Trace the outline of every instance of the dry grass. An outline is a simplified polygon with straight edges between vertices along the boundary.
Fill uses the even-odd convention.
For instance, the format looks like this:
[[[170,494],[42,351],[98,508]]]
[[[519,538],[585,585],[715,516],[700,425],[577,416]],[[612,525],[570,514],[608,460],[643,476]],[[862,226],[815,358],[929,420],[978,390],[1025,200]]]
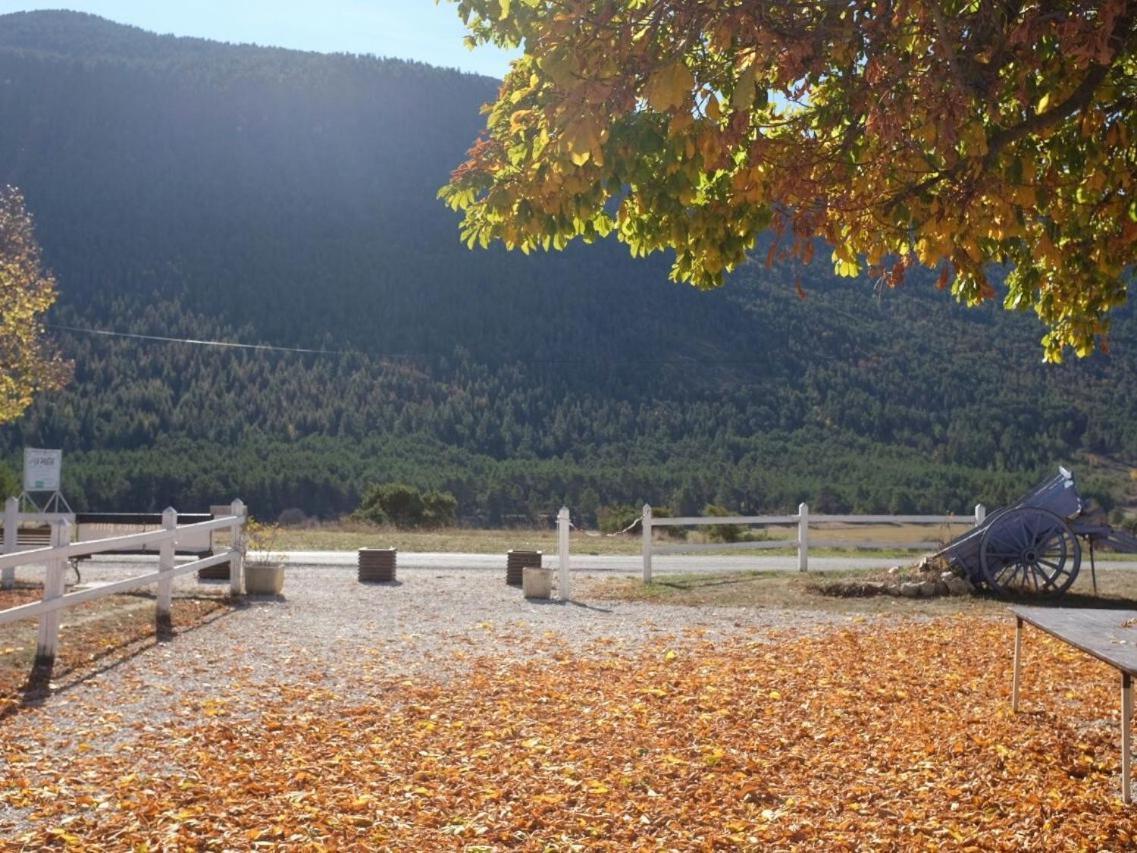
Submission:
[[[350,551],[365,547],[393,547],[410,552],[503,553],[512,549],[530,549],[552,554],[557,550],[556,531],[551,528],[536,529],[522,528],[494,529],[448,528],[437,530],[400,530],[393,527],[373,526],[345,520],[316,526],[280,529],[272,546],[274,550],[295,551]],[[968,529],[968,522],[953,526],[899,525],[833,525],[812,529],[812,535],[819,541],[830,539],[871,541],[891,545],[888,550],[872,550],[873,555],[902,557],[918,553],[909,549],[914,542],[946,541]],[[642,540],[638,532],[614,536],[574,530],[571,539],[571,552],[592,555],[631,555],[641,553]],[[796,526],[768,527],[765,532],[769,539],[786,539],[787,548],[762,551],[770,556],[795,553]],[[865,554],[869,552],[847,548],[815,548],[810,553],[820,556]],[[688,528],[688,541],[695,544],[707,541],[704,534],[696,528]],[[656,541],[662,544],[677,544],[661,532],[656,534]],[[737,553],[724,549],[723,554]]]
[[[883,614],[941,616],[955,614],[972,615],[1001,612],[1012,602],[986,595],[913,599],[890,596],[860,597],[842,597],[824,594],[820,587],[836,580],[847,579],[873,580],[881,577],[880,571],[826,572],[822,575],[787,572],[762,572],[660,575],[652,584],[645,585],[638,579],[588,577],[579,582],[578,592],[583,598],[640,601],[671,605],[796,609]],[[1047,599],[1063,606],[1127,608],[1137,609],[1137,571],[1098,569],[1098,597],[1093,596],[1091,572],[1086,568],[1068,594],[1058,599]],[[1034,599],[1029,603],[1044,603]]]
[[[349,551],[364,547],[395,547],[402,551],[422,553],[504,553],[512,549],[540,550],[549,555],[557,551],[557,530],[519,528],[497,529],[448,528],[436,530],[405,530],[344,522],[305,528],[283,528],[272,546],[275,550],[294,551]],[[570,547],[573,553],[592,554],[631,555],[640,553],[641,541],[638,536],[616,536],[592,535],[573,530]]]

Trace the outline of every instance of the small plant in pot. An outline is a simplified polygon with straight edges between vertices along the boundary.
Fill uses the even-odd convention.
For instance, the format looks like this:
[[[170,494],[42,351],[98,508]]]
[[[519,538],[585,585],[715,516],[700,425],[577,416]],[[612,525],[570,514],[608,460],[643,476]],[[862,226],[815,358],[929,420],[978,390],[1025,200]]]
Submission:
[[[251,519],[246,523],[242,549],[244,564],[245,588],[248,595],[279,595],[283,587],[286,555],[275,549],[279,536],[279,528],[277,524],[267,525]]]

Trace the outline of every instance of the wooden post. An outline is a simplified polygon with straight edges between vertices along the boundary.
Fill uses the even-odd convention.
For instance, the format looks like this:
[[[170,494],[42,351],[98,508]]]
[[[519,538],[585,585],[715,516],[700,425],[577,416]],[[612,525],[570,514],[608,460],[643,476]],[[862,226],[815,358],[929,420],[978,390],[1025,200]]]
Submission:
[[[49,668],[53,665],[57,650],[59,629],[62,611],[57,609],[40,616],[35,664],[37,668]],[[47,601],[59,598],[64,594],[64,587],[66,560],[53,555],[48,559],[45,576],[43,600]],[[52,525],[51,548],[61,548],[70,542],[70,523],[64,519]]]
[[[1121,730],[1122,738],[1121,773],[1122,799],[1125,804],[1130,804],[1132,800],[1131,785],[1131,720],[1133,712],[1132,687],[1132,676],[1127,672],[1121,672]]]
[[[1016,628],[1014,653],[1012,689],[1012,709],[1015,714],[1019,711],[1019,696],[1021,676],[1021,671],[1023,620],[1021,617],[1016,617]]]
[[[809,525],[809,511],[808,504],[803,502],[799,505],[798,558],[798,570],[805,573],[808,569]]]
[[[647,584],[652,582],[652,509],[650,505],[645,503],[643,507],[641,522],[643,541],[643,582]]]
[[[230,509],[232,515],[237,516],[237,520],[230,526],[230,535],[232,554],[230,561],[230,594],[234,597],[241,595],[242,588],[243,556],[244,531],[243,527],[246,511],[246,507],[239,498],[232,502]]]
[[[569,555],[570,545],[570,510],[566,507],[562,507],[557,515],[558,525],[558,546],[559,568],[558,588],[560,599],[566,601],[571,600],[571,588]]]
[[[5,501],[3,553],[7,554],[15,552],[18,548],[19,502],[18,497],[10,497]],[[16,566],[4,568],[0,574],[0,588],[7,589],[14,588],[15,582]]]
[[[159,553],[159,576],[156,604],[156,624],[159,635],[169,632],[172,627],[171,613],[173,572],[175,565],[175,554],[177,519],[177,511],[169,506],[162,514],[162,526],[171,536],[161,541]]]
[[[977,504],[974,511],[975,521],[975,525],[978,526],[984,522],[986,515],[986,510],[984,504]]]

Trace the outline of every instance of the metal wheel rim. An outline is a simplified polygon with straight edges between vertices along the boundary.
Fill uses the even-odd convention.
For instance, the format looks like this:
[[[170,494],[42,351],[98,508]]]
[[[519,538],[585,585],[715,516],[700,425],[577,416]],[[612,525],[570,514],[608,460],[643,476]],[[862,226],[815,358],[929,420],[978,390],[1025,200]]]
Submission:
[[[1080,567],[1081,547],[1076,537],[1062,518],[1048,510],[1035,507],[1022,507],[1003,514],[984,532],[980,546],[980,566],[986,585],[997,593],[1025,592],[1041,595],[1057,595],[1066,591],[1074,581]]]

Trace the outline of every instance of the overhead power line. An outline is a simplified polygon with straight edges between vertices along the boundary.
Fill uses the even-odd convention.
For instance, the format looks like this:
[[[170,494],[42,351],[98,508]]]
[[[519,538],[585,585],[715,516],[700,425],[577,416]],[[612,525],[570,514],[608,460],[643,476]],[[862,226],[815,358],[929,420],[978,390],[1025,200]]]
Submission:
[[[228,341],[207,340],[151,335],[51,324],[44,324],[48,329],[110,337],[223,348],[309,354],[344,355],[348,352],[314,348],[290,347],[262,344],[251,344]]]
[[[388,361],[404,361],[415,362],[446,354],[432,353],[373,353],[357,350],[337,350],[258,344],[133,333],[58,324],[43,324],[46,329],[99,336],[163,343],[252,351],[341,356],[349,355]],[[621,358],[620,362],[625,365],[694,365],[700,367],[731,367],[764,366],[770,364],[770,358],[751,358],[723,359],[704,358],[692,355],[673,355],[655,358]],[[530,365],[587,365],[608,364],[609,358],[599,356],[528,357],[523,360]],[[837,356],[828,356],[824,360],[835,361]]]

